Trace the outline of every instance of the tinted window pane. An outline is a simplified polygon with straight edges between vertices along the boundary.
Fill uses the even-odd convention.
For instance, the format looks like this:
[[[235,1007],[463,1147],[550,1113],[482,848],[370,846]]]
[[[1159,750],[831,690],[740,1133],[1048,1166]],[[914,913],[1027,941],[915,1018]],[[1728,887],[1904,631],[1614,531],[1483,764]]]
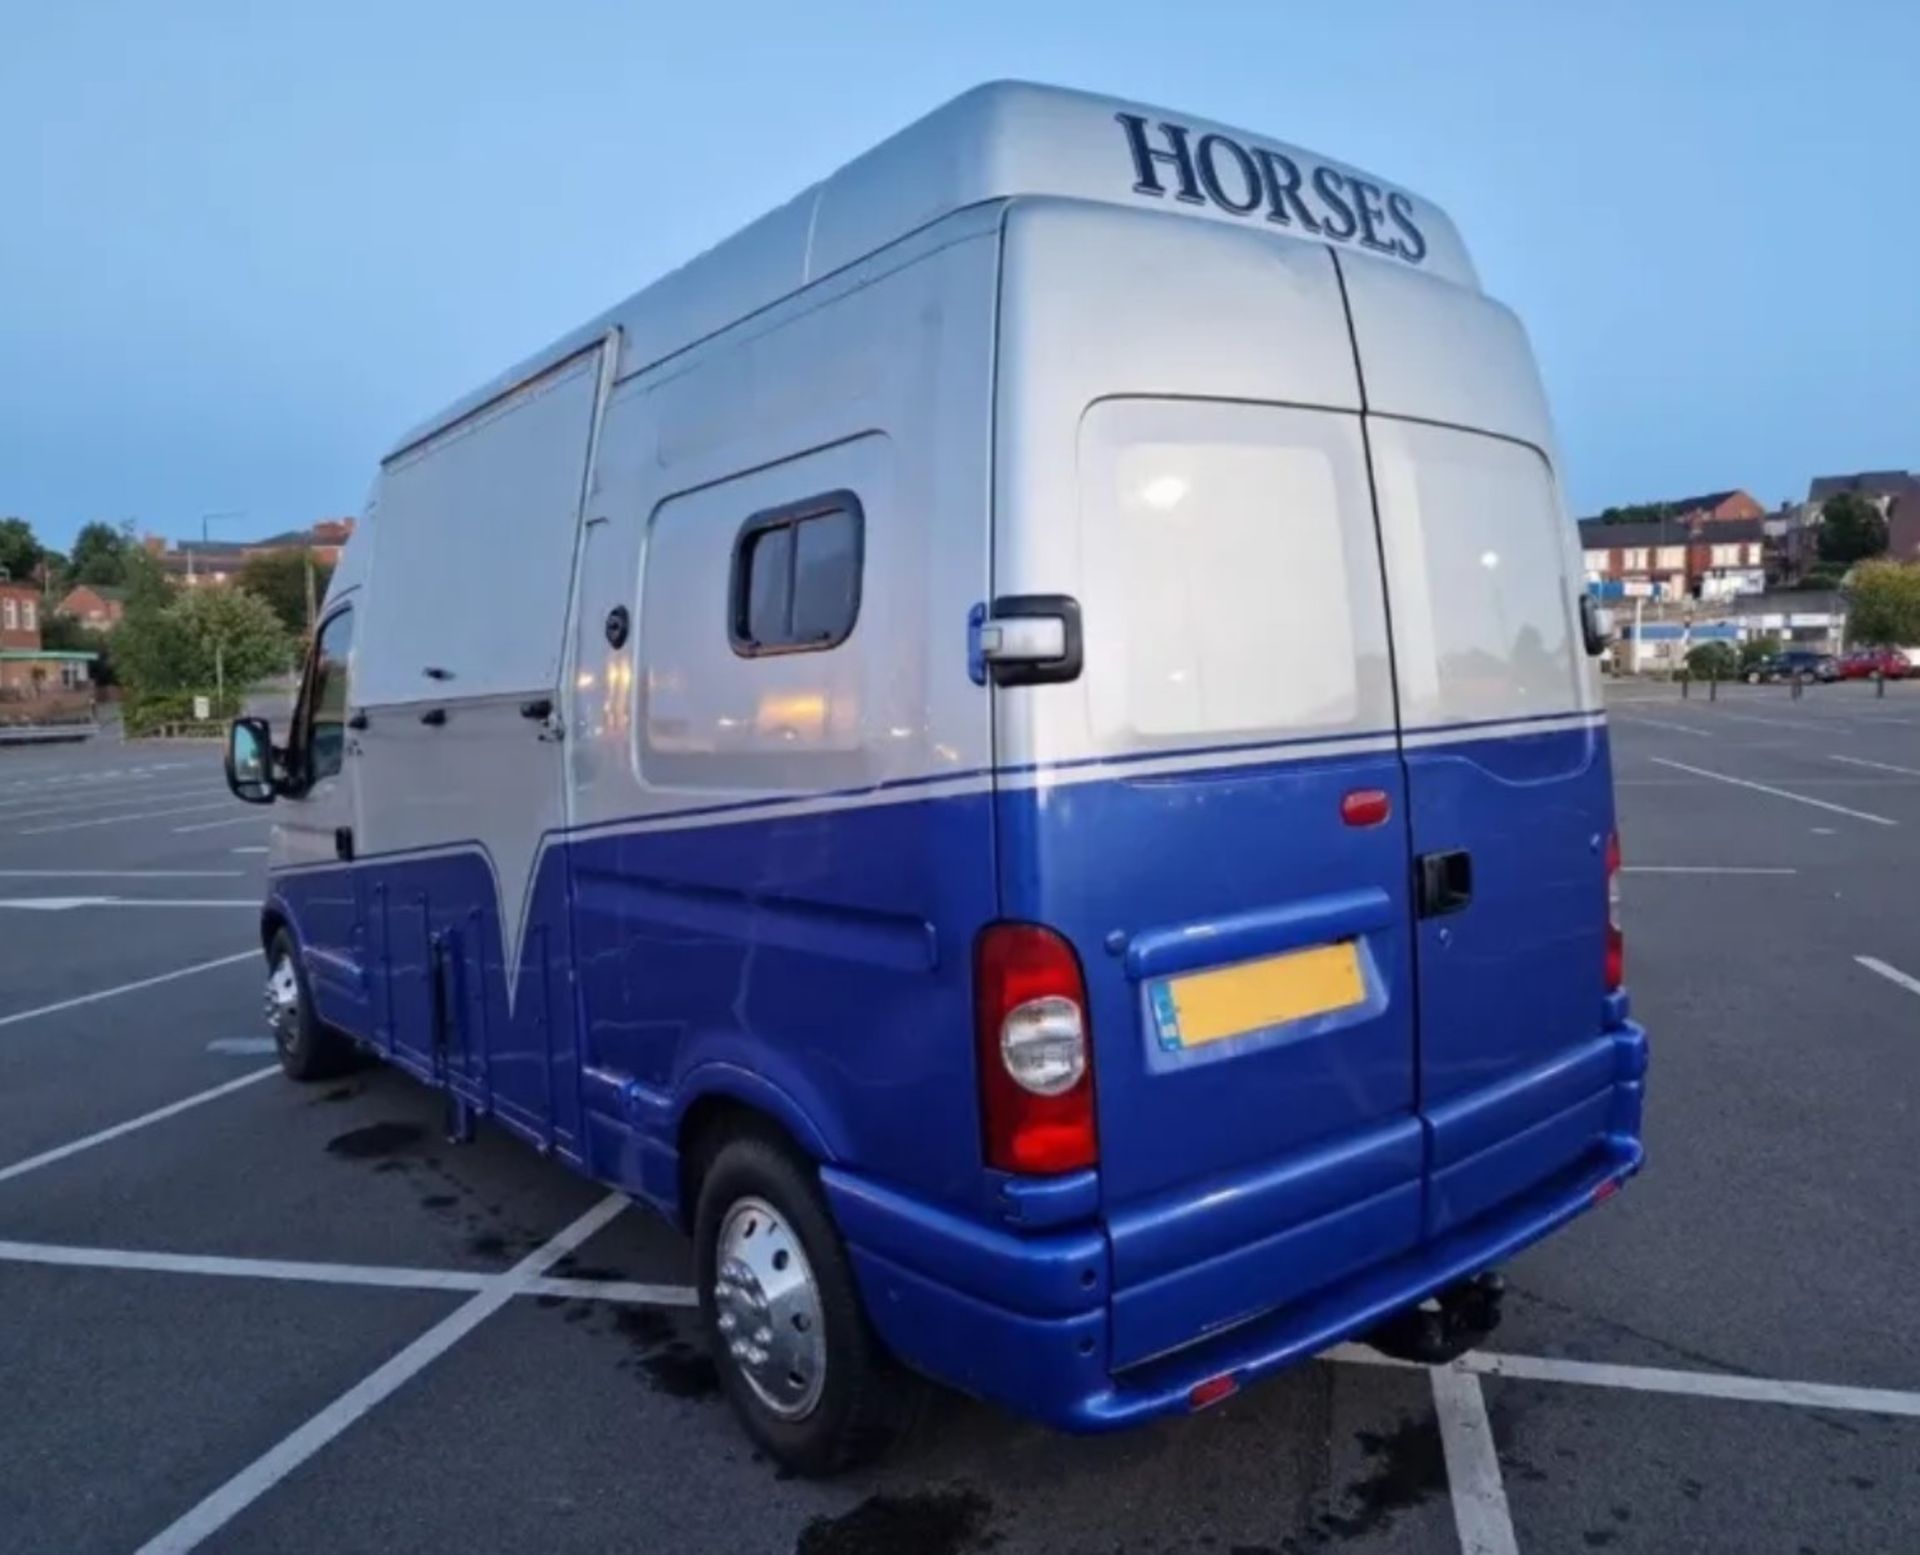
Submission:
[[[800,643],[837,641],[847,635],[853,624],[858,595],[859,537],[855,516],[843,509],[803,520],[797,527],[797,562],[794,579],[793,640]]]
[[[308,742],[308,775],[314,781],[337,774],[341,768],[349,697],[347,661],[352,639],[352,616],[350,612],[334,617],[323,629],[316,644]]]
[[[740,624],[746,641],[756,646],[778,645],[788,638],[788,588],[793,537],[790,526],[762,531],[749,538],[744,562],[745,578],[744,620]]]

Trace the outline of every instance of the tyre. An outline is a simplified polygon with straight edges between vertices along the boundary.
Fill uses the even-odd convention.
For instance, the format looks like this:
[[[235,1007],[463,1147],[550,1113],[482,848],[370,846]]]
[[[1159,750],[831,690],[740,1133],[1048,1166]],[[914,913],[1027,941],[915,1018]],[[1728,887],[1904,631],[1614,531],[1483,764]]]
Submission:
[[[769,1136],[735,1134],[720,1145],[702,1175],[695,1216],[697,1279],[703,1324],[723,1389],[754,1443],[783,1466],[805,1476],[823,1477],[879,1456],[908,1430],[925,1389],[886,1352],[868,1322],[845,1249],[828,1211],[812,1167]]]
[[[354,1067],[358,1056],[350,1038],[319,1020],[292,935],[284,928],[277,930],[268,948],[268,974],[265,991],[266,1014],[282,1070],[295,1081],[312,1081],[336,1077]]]

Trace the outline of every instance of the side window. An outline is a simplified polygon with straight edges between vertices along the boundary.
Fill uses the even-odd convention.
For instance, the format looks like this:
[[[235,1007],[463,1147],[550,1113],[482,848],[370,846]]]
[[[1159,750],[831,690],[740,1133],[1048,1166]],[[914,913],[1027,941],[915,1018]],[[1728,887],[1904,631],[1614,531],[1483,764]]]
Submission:
[[[735,652],[745,657],[833,648],[849,638],[859,611],[865,515],[856,496],[845,490],[753,514],[743,525],[735,545],[729,592],[729,636]]]
[[[296,722],[296,764],[308,785],[337,774],[341,770],[349,702],[348,665],[353,629],[352,611],[347,609],[331,617],[320,629],[312,656],[302,712]]]

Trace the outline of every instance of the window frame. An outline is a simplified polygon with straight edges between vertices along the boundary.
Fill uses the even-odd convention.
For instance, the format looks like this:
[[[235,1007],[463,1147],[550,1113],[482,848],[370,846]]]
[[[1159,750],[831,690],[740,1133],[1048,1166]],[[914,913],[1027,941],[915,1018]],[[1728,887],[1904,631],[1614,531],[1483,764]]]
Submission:
[[[735,535],[730,560],[727,605],[727,632],[732,651],[740,658],[778,657],[798,653],[829,651],[844,644],[857,628],[864,600],[865,548],[865,512],[858,495],[848,488],[841,488],[755,512],[742,522]],[[797,641],[759,642],[746,633],[751,587],[750,550],[760,536],[783,528],[795,531],[788,556],[785,599],[789,629],[791,624],[800,551],[797,531],[805,522],[843,511],[854,521],[853,561],[854,573],[851,606],[844,629],[822,638]]]
[[[298,793],[305,796],[318,782],[340,776],[344,771],[344,747],[342,766],[318,778],[311,772],[311,740],[313,727],[315,681],[321,656],[321,645],[329,629],[342,619],[353,616],[354,607],[350,602],[324,616],[316,626],[290,728],[288,744],[284,753],[287,768],[298,784]],[[343,724],[352,717],[350,695],[343,713]],[[351,692],[351,672],[349,668],[347,689]],[[344,667],[351,656],[350,652],[341,660]]]

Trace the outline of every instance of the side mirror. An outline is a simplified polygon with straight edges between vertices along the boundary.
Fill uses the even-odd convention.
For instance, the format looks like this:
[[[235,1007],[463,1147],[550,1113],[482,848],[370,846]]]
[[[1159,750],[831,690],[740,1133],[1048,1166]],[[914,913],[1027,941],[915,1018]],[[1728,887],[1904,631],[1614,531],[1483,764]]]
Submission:
[[[1612,612],[1599,606],[1593,595],[1583,593],[1580,598],[1580,616],[1585,651],[1589,656],[1597,657],[1604,653],[1614,637],[1614,621]]]
[[[264,719],[244,717],[235,720],[229,730],[225,760],[225,773],[228,786],[235,796],[245,802],[259,804],[271,803],[276,796],[277,787],[272,770],[272,749],[269,726]]]

